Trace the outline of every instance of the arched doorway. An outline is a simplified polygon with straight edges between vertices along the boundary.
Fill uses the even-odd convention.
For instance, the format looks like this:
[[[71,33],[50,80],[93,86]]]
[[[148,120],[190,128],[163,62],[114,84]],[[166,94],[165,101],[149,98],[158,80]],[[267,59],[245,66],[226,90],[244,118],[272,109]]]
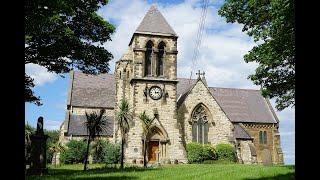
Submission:
[[[167,136],[163,129],[157,126],[152,126],[154,127],[151,127],[150,131],[147,137],[147,152],[148,162],[155,163],[153,162],[157,162],[167,157],[167,147],[166,149],[167,141]]]

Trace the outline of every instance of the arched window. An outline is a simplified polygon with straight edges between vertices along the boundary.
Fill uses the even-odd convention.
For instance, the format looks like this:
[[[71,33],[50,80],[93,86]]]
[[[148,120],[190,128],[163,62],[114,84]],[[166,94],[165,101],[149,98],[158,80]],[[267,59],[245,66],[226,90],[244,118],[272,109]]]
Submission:
[[[152,53],[152,49],[153,45],[152,41],[148,41],[147,46],[146,44],[145,60],[145,74],[144,74],[145,76],[150,75],[151,75],[151,67]]]
[[[156,73],[157,71],[157,76],[162,76],[163,74],[163,69],[164,53],[165,44],[164,42],[160,42],[158,46],[158,50],[159,50],[157,58],[157,68]]]
[[[259,134],[259,138],[260,144],[267,144],[267,132],[265,131],[260,131]]]
[[[208,132],[209,128],[208,123],[207,114],[203,106],[204,105],[199,105],[194,111],[192,115],[192,140],[193,142],[197,142],[203,144],[207,144],[208,142]]]
[[[263,144],[263,135],[262,131],[259,131],[259,140],[260,144]]]
[[[263,132],[264,138],[264,144],[267,144],[267,132],[265,131]]]

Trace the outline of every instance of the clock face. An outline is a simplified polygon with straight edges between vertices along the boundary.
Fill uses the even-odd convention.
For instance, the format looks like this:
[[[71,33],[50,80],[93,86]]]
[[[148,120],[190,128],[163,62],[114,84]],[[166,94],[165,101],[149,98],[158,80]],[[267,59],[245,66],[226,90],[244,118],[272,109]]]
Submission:
[[[149,94],[152,99],[157,100],[161,98],[162,96],[162,89],[160,87],[156,86],[152,86],[149,91]]]

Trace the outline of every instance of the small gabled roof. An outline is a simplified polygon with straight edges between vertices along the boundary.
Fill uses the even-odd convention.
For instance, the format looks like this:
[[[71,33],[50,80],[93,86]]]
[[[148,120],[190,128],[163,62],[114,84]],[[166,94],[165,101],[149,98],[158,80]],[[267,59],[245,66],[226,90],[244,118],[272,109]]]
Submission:
[[[153,4],[144,17],[142,21],[136,30],[135,33],[146,33],[148,34],[153,33],[157,33],[165,35],[169,35],[176,36],[176,34],[159,10],[158,11],[157,7],[154,5]]]
[[[253,139],[246,130],[242,127],[241,126],[240,124],[236,123],[234,125],[235,129],[234,130],[234,135],[236,139]]]

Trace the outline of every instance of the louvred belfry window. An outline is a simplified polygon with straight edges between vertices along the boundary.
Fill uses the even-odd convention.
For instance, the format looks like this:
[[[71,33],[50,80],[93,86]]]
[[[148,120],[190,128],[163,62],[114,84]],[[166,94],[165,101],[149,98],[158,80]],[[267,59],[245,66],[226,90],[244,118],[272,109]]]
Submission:
[[[199,105],[194,111],[192,115],[192,140],[193,142],[197,142],[201,144],[207,144],[208,142],[208,132],[209,128],[208,123],[206,111],[202,105]]]
[[[144,75],[146,76],[151,75],[151,67],[152,55],[152,51],[153,43],[150,41],[149,40],[146,46],[145,59],[145,71]]]
[[[163,67],[164,55],[165,55],[164,51],[165,53],[164,49],[165,45],[164,42],[160,42],[162,43],[159,43],[158,50],[159,50],[157,58],[157,76],[163,76],[163,71],[164,71]]]

